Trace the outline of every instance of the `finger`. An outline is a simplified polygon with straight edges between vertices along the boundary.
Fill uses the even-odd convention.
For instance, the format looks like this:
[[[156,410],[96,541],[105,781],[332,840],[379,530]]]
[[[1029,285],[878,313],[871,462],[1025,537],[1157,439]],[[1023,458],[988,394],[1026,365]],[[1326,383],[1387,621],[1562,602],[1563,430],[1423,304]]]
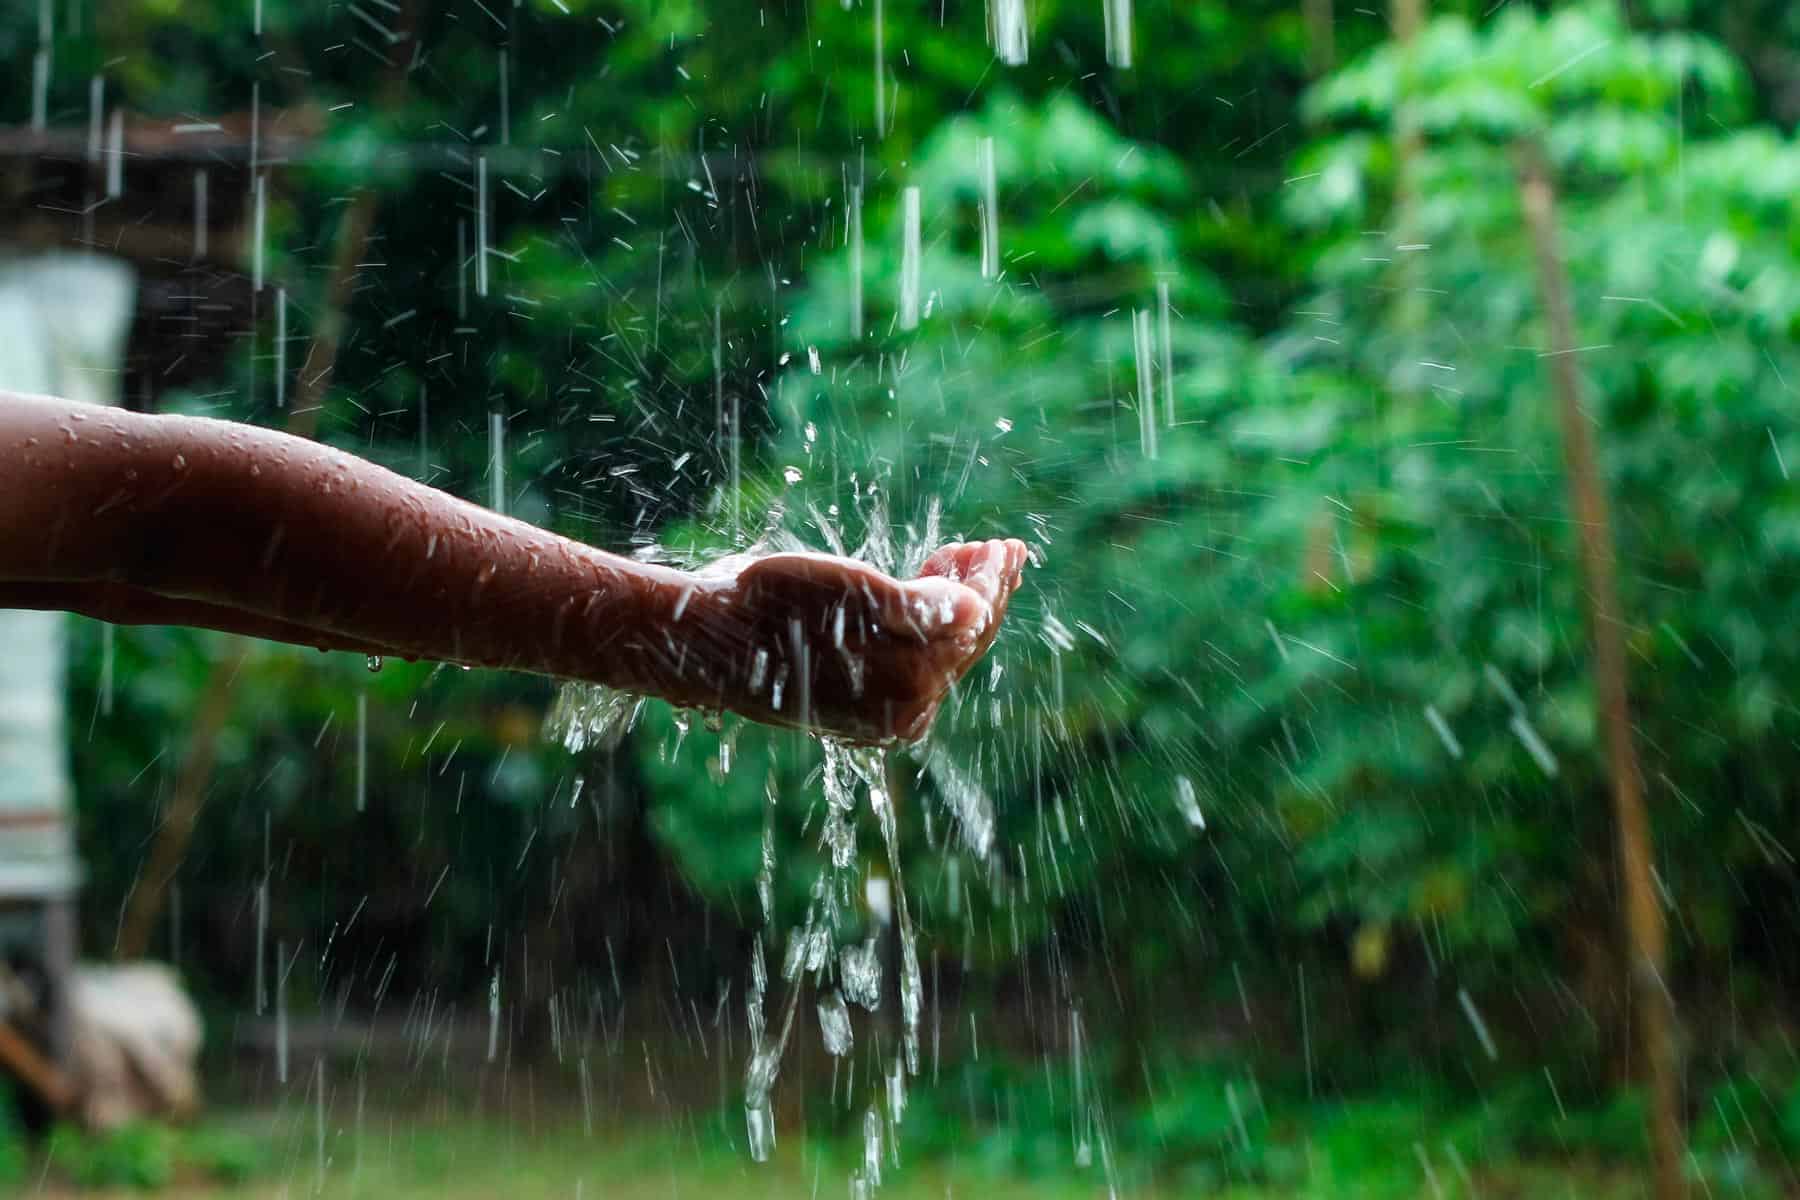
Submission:
[[[972,545],[962,560],[965,567],[963,585],[978,594],[990,607],[998,603],[1005,591],[1005,574],[1006,550],[1004,544],[996,539]]]
[[[965,544],[960,542],[949,542],[940,547],[930,555],[921,566],[919,576],[942,576],[952,578],[960,578],[960,556]]]
[[[895,628],[910,631],[922,639],[934,638],[955,630],[985,625],[991,611],[991,601],[973,588],[943,576],[927,576],[909,582],[898,591],[897,601],[884,616],[885,623]]]

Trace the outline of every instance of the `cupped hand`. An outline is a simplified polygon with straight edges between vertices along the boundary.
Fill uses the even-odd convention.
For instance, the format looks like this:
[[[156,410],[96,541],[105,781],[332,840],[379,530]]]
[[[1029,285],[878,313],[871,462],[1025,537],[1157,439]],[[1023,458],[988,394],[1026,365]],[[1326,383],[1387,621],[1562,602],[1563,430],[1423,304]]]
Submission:
[[[1028,552],[1020,540],[949,543],[931,554],[914,580],[898,580],[861,561],[819,554],[790,553],[768,556],[746,565],[720,597],[721,615],[749,649],[730,674],[725,706],[761,721],[812,729],[860,741],[916,740],[925,734],[948,690],[988,651],[1019,582]]]

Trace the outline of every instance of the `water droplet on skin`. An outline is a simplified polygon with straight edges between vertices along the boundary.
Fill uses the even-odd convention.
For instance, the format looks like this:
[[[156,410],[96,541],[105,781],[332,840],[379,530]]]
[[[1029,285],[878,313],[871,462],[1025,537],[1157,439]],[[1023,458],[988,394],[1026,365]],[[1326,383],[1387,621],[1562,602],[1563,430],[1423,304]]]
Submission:
[[[372,673],[377,673],[382,669],[383,663],[383,658],[379,655],[371,654],[366,657],[366,667]]]
[[[185,457],[179,453],[174,456],[172,463],[173,468],[177,471],[185,470],[187,463]]]

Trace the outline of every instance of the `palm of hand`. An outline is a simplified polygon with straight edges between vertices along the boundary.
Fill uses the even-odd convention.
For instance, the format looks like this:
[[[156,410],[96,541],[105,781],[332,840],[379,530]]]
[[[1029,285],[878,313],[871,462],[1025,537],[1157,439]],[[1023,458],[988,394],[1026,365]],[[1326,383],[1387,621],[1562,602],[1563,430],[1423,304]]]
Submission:
[[[998,632],[1007,604],[1019,584],[1026,555],[1024,543],[1014,540],[947,544],[928,557],[916,579],[901,581],[856,560],[811,554],[777,554],[744,567],[727,595],[730,620],[753,650],[739,669],[733,708],[762,721],[816,729],[862,741],[913,740],[924,735],[949,688],[985,654]]]

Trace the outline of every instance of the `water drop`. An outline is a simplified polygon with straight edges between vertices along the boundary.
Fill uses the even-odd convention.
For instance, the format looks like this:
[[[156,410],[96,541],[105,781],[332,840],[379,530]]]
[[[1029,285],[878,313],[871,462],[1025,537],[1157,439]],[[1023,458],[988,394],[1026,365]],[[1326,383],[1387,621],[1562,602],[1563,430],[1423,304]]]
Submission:
[[[840,973],[844,989],[850,1000],[871,1011],[878,1009],[881,1000],[882,968],[878,942],[873,936],[861,944],[845,947],[840,956]]]
[[[369,654],[366,658],[366,666],[369,672],[373,673],[377,673],[382,669],[383,663],[383,659],[381,655],[375,654]]]
[[[766,1162],[770,1157],[775,1138],[771,1106],[766,1100],[756,1105],[746,1105],[747,1132],[751,1157],[757,1162]]]
[[[818,1001],[818,1013],[824,1047],[828,1053],[836,1057],[843,1057],[849,1053],[853,1044],[853,1033],[850,1015],[842,993],[834,988],[829,994]]]
[[[1183,817],[1194,830],[1203,831],[1206,827],[1205,818],[1198,804],[1195,786],[1189,777],[1184,775],[1176,777],[1176,804]]]

